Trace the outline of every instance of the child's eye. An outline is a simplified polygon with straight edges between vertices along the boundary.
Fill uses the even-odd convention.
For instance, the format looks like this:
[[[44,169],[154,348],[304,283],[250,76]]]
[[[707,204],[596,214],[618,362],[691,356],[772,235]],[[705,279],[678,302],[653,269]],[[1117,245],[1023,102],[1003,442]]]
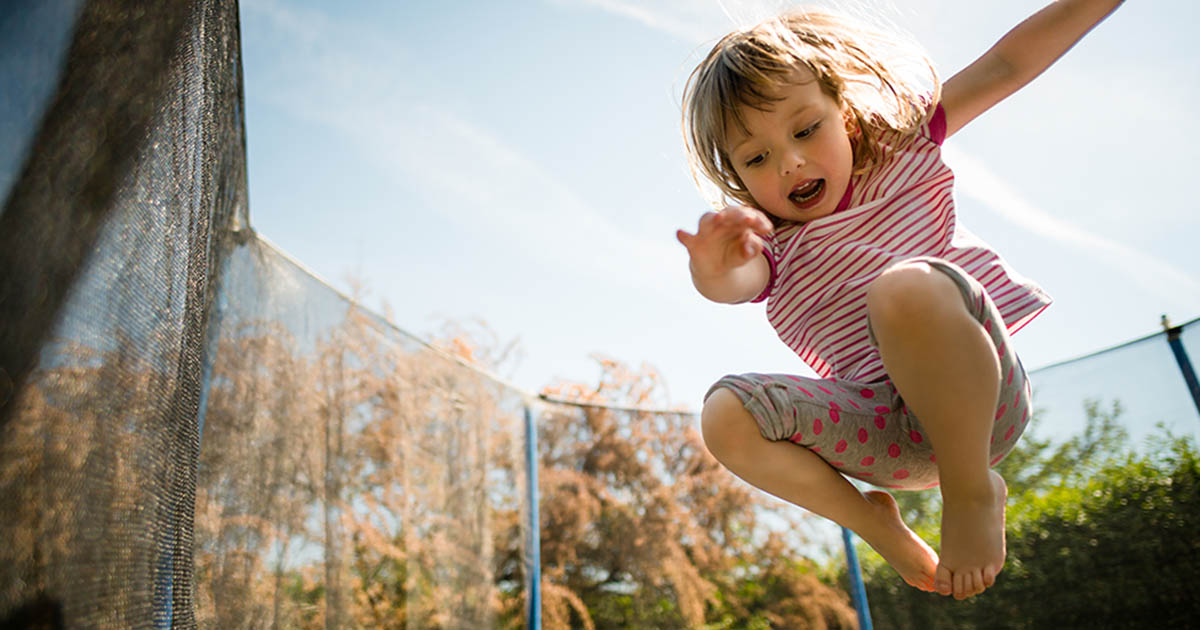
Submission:
[[[744,164],[748,167],[757,165],[763,162],[765,158],[763,154],[757,154],[752,158]]]
[[[798,139],[807,137],[811,135],[815,132],[820,125],[818,123],[804,129],[795,133],[794,137],[799,138]]]

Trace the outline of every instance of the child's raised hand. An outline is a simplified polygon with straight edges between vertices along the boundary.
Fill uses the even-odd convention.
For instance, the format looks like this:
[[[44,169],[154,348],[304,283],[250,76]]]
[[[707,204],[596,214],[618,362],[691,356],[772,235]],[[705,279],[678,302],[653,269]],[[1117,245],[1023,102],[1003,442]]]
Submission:
[[[763,246],[761,235],[769,234],[774,226],[764,213],[756,209],[739,205],[730,205],[718,212],[710,212],[701,216],[696,234],[680,230],[676,234],[679,241],[688,249],[694,273],[707,277],[720,276],[746,264],[761,253]]]

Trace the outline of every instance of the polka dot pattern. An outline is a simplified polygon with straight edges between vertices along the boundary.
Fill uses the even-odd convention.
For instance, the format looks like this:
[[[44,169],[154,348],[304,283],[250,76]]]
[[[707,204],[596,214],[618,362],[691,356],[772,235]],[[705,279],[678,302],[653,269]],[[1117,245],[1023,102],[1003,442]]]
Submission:
[[[718,384],[737,394],[755,418],[764,437],[771,440],[787,440],[812,451],[842,473],[883,487],[914,489],[937,487],[939,474],[932,436],[890,380],[872,383],[858,383],[834,378],[822,379],[791,375],[747,374],[724,377]],[[1030,383],[1010,347],[1007,330],[990,299],[978,291],[966,304],[990,337],[1000,362],[1000,393],[993,417],[989,464],[998,463],[1016,443],[1027,426],[1031,414]]]

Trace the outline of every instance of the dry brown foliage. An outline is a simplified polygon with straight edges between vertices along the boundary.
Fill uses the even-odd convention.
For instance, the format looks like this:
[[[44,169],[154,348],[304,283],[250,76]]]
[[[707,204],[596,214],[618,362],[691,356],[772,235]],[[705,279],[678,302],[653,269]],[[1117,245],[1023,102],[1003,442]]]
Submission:
[[[180,497],[164,491],[179,463],[172,460],[169,431],[171,412],[162,401],[162,393],[174,391],[173,373],[151,366],[128,338],[118,337],[106,352],[59,340],[12,402],[15,410],[0,432],[0,583],[0,614],[40,597],[54,597],[66,593],[86,593],[86,597],[61,600],[63,623],[73,627],[134,627],[151,614],[156,577],[162,579],[156,549]]]
[[[197,509],[197,570],[201,627],[222,628],[485,628],[519,615],[521,472],[512,449],[519,448],[519,408],[501,387],[439,353],[400,338],[370,315],[352,309],[344,322],[304,353],[286,331],[251,325],[220,340],[202,452]],[[458,339],[459,355],[472,357],[470,346]]]
[[[198,627],[224,630],[368,628],[521,628],[525,606],[524,397],[461,363],[490,368],[513,351],[481,342],[463,327],[449,327],[438,351],[404,337],[375,318],[352,307],[343,321],[315,338],[299,338],[281,324],[226,320],[216,350],[205,412],[195,494],[193,599]],[[765,504],[706,453],[691,415],[538,403],[543,617],[546,629],[742,627],[722,621],[756,618],[787,628],[845,628],[853,625],[845,595],[821,582],[792,546],[764,533],[757,519]],[[144,539],[165,502],[146,490],[164,470],[163,405],[149,393],[164,390],[163,371],[138,362],[133,351],[98,352],[78,345],[21,392],[18,412],[0,441],[0,509],[5,513],[0,550],[0,602],[17,602],[57,580],[66,589],[84,565],[93,602],[112,601],[111,609],[71,613],[98,627],[129,627],[128,611],[153,611],[152,583],[131,591],[125,572],[94,568],[155,565],[153,546]],[[586,402],[641,406],[662,405],[662,379],[651,369],[632,370],[617,361],[602,360],[599,385],[558,384],[545,393]],[[79,554],[78,541],[97,537],[114,542]]]
[[[657,413],[592,406],[549,405],[540,417],[542,561],[547,586],[545,626],[549,630],[586,627],[695,628],[724,619],[743,620],[756,615],[781,628],[851,628],[856,623],[845,594],[821,582],[796,550],[760,528],[759,515],[770,508],[757,493],[720,466],[703,445],[695,417],[685,413]],[[615,360],[600,358],[602,373],[598,387],[566,382],[546,389],[544,395],[586,403],[648,408],[663,406],[661,378],[650,366],[634,370]],[[647,609],[669,599],[673,613],[635,621],[616,619],[605,609],[605,620],[594,619],[601,602],[622,596],[644,600]],[[771,592],[766,600],[745,595],[748,581]],[[590,612],[585,613],[579,602],[586,602]]]

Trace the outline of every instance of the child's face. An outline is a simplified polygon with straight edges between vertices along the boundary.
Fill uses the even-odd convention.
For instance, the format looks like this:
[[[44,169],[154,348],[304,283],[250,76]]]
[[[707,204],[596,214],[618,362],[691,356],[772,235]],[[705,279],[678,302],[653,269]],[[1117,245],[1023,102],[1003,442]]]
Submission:
[[[747,107],[742,110],[746,132],[730,119],[729,153],[735,171],[761,209],[781,219],[804,222],[829,215],[836,209],[847,188],[853,167],[853,154],[842,108],[822,90],[814,75],[807,69],[796,70],[793,81],[772,95],[783,99],[770,104],[770,109],[765,111]]]

